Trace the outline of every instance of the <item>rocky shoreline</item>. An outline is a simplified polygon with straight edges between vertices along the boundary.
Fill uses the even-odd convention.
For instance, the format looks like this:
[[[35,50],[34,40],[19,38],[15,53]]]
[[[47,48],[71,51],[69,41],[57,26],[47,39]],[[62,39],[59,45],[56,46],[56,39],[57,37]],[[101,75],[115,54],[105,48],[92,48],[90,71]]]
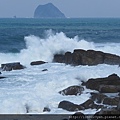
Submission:
[[[120,63],[120,56],[114,55],[115,54],[105,53],[100,51],[88,50],[86,51],[82,49],[76,49],[72,52],[74,53],[68,52],[67,52],[64,54],[55,54],[54,57],[53,62],[55,62],[69,64],[76,66],[79,65],[90,65],[88,66],[93,65],[104,64],[115,65],[119,65]]]
[[[116,74],[112,74],[107,77],[103,78],[98,78],[94,79],[92,78],[87,80],[87,82],[83,82],[81,85],[75,86],[70,86],[58,92],[58,94],[60,94],[64,96],[69,95],[79,96],[80,95],[84,92],[84,88],[87,89],[93,90],[96,92],[92,92],[89,94],[91,94],[90,98],[88,100],[81,104],[75,104],[69,101],[66,101],[64,100],[59,103],[58,104],[58,108],[64,109],[65,110],[74,112],[78,115],[80,115],[84,116],[84,114],[78,111],[89,109],[95,109],[100,111],[95,114],[96,115],[119,115],[120,113],[120,77]],[[100,51],[88,50],[87,51],[80,49],[76,49],[72,54],[71,52],[67,52],[64,54],[58,54],[54,55],[53,63],[54,62],[69,64],[74,66],[81,65],[88,65],[88,66],[101,64],[118,65],[119,67],[120,63],[120,56],[108,53],[104,53]],[[4,71],[19,70],[27,68],[19,63],[21,62],[16,62],[14,63],[9,63],[1,64],[1,70]],[[30,63],[31,66],[44,64],[48,62],[40,61],[34,61]],[[51,110],[48,108],[44,108],[43,112],[44,111],[50,112],[49,111]],[[2,79],[6,77],[0,76],[0,79]],[[42,70],[45,71],[49,71],[46,69]],[[72,118],[70,118],[70,120],[75,120]]]
[[[69,92],[69,95],[73,95],[73,91],[74,91],[74,95],[79,95],[84,91],[83,86],[84,86],[88,89],[94,90],[96,91],[91,93],[90,92],[91,96],[88,100],[81,104],[75,104],[68,101],[61,101],[58,106],[58,108],[60,108],[64,109],[68,111],[73,111],[77,113],[77,110],[80,113],[79,111],[89,109],[95,109],[100,111],[95,114],[96,115],[119,115],[120,113],[120,96],[119,92],[120,92],[118,88],[120,87],[120,77],[115,74],[113,74],[105,78],[102,78],[90,79],[86,82],[79,86],[79,88],[78,90],[78,86],[73,86],[69,87],[69,89],[67,88],[61,92],[62,91],[58,92],[63,95],[68,95]],[[114,87],[117,85],[119,87]],[[71,90],[71,94],[70,92]],[[79,94],[76,94],[77,93]],[[107,95],[108,94],[110,95]]]

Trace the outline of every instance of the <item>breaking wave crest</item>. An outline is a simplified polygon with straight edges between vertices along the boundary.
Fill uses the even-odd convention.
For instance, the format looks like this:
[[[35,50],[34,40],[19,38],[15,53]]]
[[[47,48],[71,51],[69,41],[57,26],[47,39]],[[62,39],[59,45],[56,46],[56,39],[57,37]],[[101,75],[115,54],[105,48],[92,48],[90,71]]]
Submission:
[[[73,37],[75,38],[70,38],[66,36],[63,32],[57,33],[53,33],[53,31],[52,30],[48,30],[47,32],[46,30],[46,35],[44,38],[44,39],[37,36],[32,35],[28,36],[25,36],[24,39],[26,44],[26,48],[21,50],[20,53],[0,53],[1,59],[0,58],[0,63],[11,62],[19,61],[24,64],[28,64],[32,61],[39,60],[48,61],[46,62],[51,62],[53,58],[53,55],[57,53],[64,53],[67,51],[73,52],[74,49],[80,49],[89,50],[87,49],[100,50],[106,52],[114,53],[119,55],[120,53],[120,47],[119,43],[100,44],[97,44],[93,42],[89,42],[83,39],[81,41],[78,36]]]

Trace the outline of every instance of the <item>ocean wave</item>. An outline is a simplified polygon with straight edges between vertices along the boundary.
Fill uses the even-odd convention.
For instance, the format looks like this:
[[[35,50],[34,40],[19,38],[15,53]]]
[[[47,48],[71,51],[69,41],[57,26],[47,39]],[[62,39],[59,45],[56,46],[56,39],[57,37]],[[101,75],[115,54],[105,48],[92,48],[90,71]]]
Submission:
[[[86,50],[91,49],[115,54],[120,55],[120,44],[118,43],[105,43],[107,44],[99,43],[89,42],[83,39],[82,40],[77,36],[73,37],[75,38],[70,38],[66,36],[63,32],[55,33],[51,30],[47,30],[49,31],[46,31],[46,34],[44,38],[41,38],[37,36],[33,35],[25,36],[24,39],[26,46],[26,48],[21,50],[20,53],[0,53],[0,63],[11,62],[19,61],[23,64],[26,65],[30,63],[32,61],[37,60],[41,60],[49,62],[52,62],[54,54],[60,53],[64,53],[68,51],[73,52],[74,49],[82,49]]]

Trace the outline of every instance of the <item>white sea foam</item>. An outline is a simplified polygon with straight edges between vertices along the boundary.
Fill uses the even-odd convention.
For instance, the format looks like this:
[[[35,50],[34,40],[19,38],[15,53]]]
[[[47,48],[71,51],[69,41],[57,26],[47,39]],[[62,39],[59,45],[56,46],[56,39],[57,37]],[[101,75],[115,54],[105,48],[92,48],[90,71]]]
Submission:
[[[31,61],[36,60],[42,60],[46,61],[51,62],[53,58],[53,55],[57,53],[66,53],[64,52],[69,51],[73,52],[74,49],[80,49],[78,48],[85,49],[93,49],[94,47],[94,43],[90,42],[90,43],[84,40],[79,40],[79,39],[76,35],[74,38],[70,38],[68,37],[62,32],[54,34],[52,33],[54,32],[48,32],[47,30],[47,34],[45,38],[43,39],[42,39],[39,37],[33,35],[27,36],[24,38],[26,45],[26,49],[23,49],[19,52],[21,53],[14,54],[10,53],[8,54],[0,53],[1,59],[0,58],[0,63],[7,62],[19,61],[23,63],[24,64],[29,64]]]
[[[70,86],[75,85],[81,85],[82,81],[86,81],[90,78],[93,78],[106,77],[111,74],[115,73],[119,75],[120,77],[120,68],[116,65],[112,66],[103,64],[104,65],[90,66],[81,66],[73,67],[69,65],[67,65],[56,63],[48,63],[43,65],[37,66],[30,66],[27,68],[23,70],[14,71],[8,72],[3,72],[3,74],[2,75],[7,77],[7,78],[0,81],[0,105],[3,109],[0,109],[0,113],[27,113],[25,112],[34,113],[43,113],[43,111],[44,107],[48,107],[52,110],[48,113],[51,114],[66,113],[70,113],[69,112],[61,109],[58,109],[58,105],[60,101],[66,100],[72,102],[76,104],[81,104],[87,100],[88,98],[89,100],[90,94],[87,92],[91,92],[91,90],[87,89],[79,96],[64,96],[58,93],[60,91]],[[87,111],[82,111],[80,112],[86,113],[91,112],[89,113],[94,113],[97,111],[95,110],[85,110]],[[44,68],[48,69],[48,71],[42,72],[42,69],[46,69]]]

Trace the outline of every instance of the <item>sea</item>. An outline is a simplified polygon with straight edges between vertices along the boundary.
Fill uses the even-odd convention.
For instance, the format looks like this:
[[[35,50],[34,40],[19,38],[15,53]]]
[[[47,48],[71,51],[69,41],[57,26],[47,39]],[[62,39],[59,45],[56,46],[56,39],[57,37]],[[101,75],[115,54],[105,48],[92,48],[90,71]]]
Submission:
[[[76,18],[54,19],[45,19],[23,18],[0,18],[0,64],[6,63],[19,62],[27,68],[20,70],[4,71],[0,70],[2,74],[0,76],[3,76],[7,78],[0,79],[0,114],[56,114],[68,114],[75,113],[58,108],[59,103],[64,100],[69,101],[75,104],[81,104],[90,98],[90,92],[93,92],[93,90],[85,89],[81,95],[73,96],[75,95],[67,95],[67,96],[59,94],[59,90],[60,91],[70,86],[77,85],[81,85],[82,81],[86,82],[89,78],[97,78],[106,77],[114,73],[120,76],[120,67],[117,65],[113,65],[101,64],[93,66],[83,65],[75,66],[67,65],[63,63],[57,63],[53,62],[53,58],[55,54],[61,53],[63,54],[68,51],[72,52],[76,49],[80,49],[89,50],[89,49],[120,55],[120,18]],[[87,114],[93,114],[100,110],[92,109],[81,110],[82,113]],[[44,61],[48,63],[40,65],[31,66],[30,63],[33,61]],[[43,112],[45,106],[51,110],[48,112]],[[45,69],[48,71],[41,71]]]

